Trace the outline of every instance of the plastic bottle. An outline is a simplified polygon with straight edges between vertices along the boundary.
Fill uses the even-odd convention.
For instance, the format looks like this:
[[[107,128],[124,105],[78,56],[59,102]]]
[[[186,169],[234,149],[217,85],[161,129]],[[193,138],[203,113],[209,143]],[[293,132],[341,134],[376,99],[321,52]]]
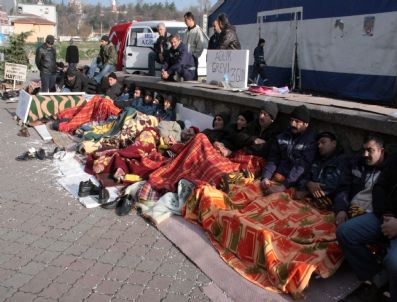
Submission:
[[[223,76],[224,80],[225,88],[229,88],[229,76],[227,72],[225,72]]]

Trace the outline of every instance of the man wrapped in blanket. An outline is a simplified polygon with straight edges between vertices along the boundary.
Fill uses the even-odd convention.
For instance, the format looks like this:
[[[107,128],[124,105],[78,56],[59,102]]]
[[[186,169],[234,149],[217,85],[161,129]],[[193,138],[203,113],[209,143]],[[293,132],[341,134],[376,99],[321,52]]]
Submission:
[[[294,199],[302,199],[315,208],[322,210],[334,210],[336,217],[336,223],[339,224],[347,220],[347,212],[349,204],[345,198],[335,198],[339,192],[343,191],[346,180],[347,170],[348,164],[347,159],[341,147],[339,147],[337,139],[334,133],[330,132],[322,132],[317,135],[317,140],[318,154],[309,171],[303,175],[302,179],[298,183],[297,191],[294,195]]]
[[[269,194],[278,192],[282,192],[291,187],[295,186],[303,175],[308,171],[314,160],[316,153],[316,138],[314,132],[309,128],[310,118],[310,114],[306,106],[302,105],[294,109],[290,115],[290,127],[286,130],[277,136],[271,147],[267,162],[262,172],[261,185],[265,193]]]

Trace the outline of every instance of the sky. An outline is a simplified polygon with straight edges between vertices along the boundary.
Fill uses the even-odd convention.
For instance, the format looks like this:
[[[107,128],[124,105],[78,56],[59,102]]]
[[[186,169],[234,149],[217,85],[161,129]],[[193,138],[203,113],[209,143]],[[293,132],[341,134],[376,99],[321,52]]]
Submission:
[[[193,5],[195,6],[199,4],[199,0],[168,0],[169,3],[174,2],[178,10],[184,10],[188,8]],[[95,3],[101,2],[102,4],[106,6],[110,6],[111,2],[111,0],[81,0],[82,2]],[[8,10],[12,5],[13,0],[0,0],[0,4],[4,4],[5,8]],[[134,0],[116,0],[118,4],[136,3],[136,1]],[[167,1],[165,0],[145,0],[146,3],[164,3]],[[212,5],[216,3],[216,0],[210,0],[211,4]],[[61,2],[61,0],[54,0],[54,2]],[[67,3],[67,0],[64,0],[64,3]]]

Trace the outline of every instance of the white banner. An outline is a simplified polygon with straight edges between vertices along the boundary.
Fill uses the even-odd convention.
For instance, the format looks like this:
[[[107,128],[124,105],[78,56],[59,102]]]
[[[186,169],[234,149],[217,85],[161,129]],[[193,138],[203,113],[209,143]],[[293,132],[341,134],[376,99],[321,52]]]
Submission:
[[[247,89],[248,73],[249,50],[208,50],[207,55],[207,83],[216,82],[229,82],[227,84],[232,88],[238,88]]]
[[[18,105],[16,111],[16,115],[20,118],[23,123],[26,123],[29,113],[30,107],[32,100],[32,95],[29,94],[23,90],[20,90]]]
[[[137,33],[137,46],[153,47],[154,44],[159,36],[159,34],[157,33]]]
[[[25,82],[27,73],[27,67],[28,66],[19,64],[9,63],[6,62],[5,65],[4,75],[4,79],[9,80],[13,80],[23,82]]]

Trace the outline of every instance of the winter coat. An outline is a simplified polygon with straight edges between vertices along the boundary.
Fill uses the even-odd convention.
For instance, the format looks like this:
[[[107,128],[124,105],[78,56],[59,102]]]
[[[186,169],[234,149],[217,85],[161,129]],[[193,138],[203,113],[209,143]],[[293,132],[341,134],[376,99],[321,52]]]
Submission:
[[[202,53],[204,49],[204,37],[201,28],[197,25],[193,26],[195,27],[189,28],[187,30],[183,38],[183,43],[187,46],[188,50],[195,58],[199,58]]]
[[[276,125],[273,122],[268,128],[264,129],[261,127],[258,120],[255,120],[247,125],[247,126],[244,130],[234,134],[228,138],[228,139],[235,149],[236,150],[242,149],[249,154],[265,157],[265,160],[268,156],[270,149],[272,143],[279,132]],[[258,138],[262,139],[267,142],[263,144],[255,144],[255,140]]]
[[[210,37],[209,41],[208,46],[209,51],[211,49],[219,49],[219,36],[220,34],[216,32]]]
[[[262,174],[262,178],[271,179],[274,173],[277,172],[286,178],[283,184],[286,188],[288,188],[296,184],[302,175],[307,172],[314,161],[317,149],[315,133],[310,128],[301,134],[295,135],[288,129],[277,136],[276,141],[272,144],[268,159],[268,160]]]
[[[47,73],[52,74],[57,72],[56,57],[56,50],[52,47],[47,47],[45,42],[42,45],[37,48],[36,53],[35,62],[37,67],[41,73]]]
[[[84,75],[80,72],[76,72],[76,75],[74,81],[69,81],[66,74],[64,76],[64,87],[69,89],[72,92],[85,92],[87,89],[88,84],[88,80],[85,75]]]
[[[228,26],[223,29],[220,34],[219,39],[219,49],[241,49],[241,46],[239,41],[234,27],[232,26]]]
[[[311,166],[309,171],[304,174],[298,185],[299,189],[305,191],[307,182],[311,181],[321,183],[321,187],[326,196],[333,200],[333,209],[335,213],[342,211],[347,211],[349,204],[340,198],[335,199],[335,196],[346,188],[346,181],[348,166],[348,160],[341,150],[334,153],[334,154],[327,158],[322,158],[318,157]]]
[[[100,51],[99,56],[103,65],[113,65],[115,66],[117,62],[117,53],[114,45],[110,42],[106,45],[101,45],[100,47]]]
[[[373,209],[374,213],[380,217],[385,213],[392,214],[397,218],[397,152],[388,157],[376,183],[373,188]]]
[[[195,67],[195,63],[192,54],[189,53],[186,45],[181,42],[179,46],[175,49],[171,47],[169,54],[169,58],[167,62],[163,65],[162,69],[167,71],[170,75],[174,75],[177,72],[183,75],[185,70],[191,72]]]
[[[264,57],[264,50],[262,46],[257,46],[254,51],[254,64],[266,64]]]
[[[106,91],[106,96],[110,97],[113,101],[117,99],[122,93],[123,92],[123,88],[121,84],[117,82],[112,86],[108,87],[108,89]]]
[[[167,31],[165,34],[165,36],[159,36],[153,46],[154,50],[156,54],[156,61],[160,62],[158,63],[164,63],[159,61],[159,54],[162,53],[164,57],[165,62],[166,61],[168,57],[170,48],[170,44],[168,41],[168,39],[170,35]]]
[[[78,63],[79,61],[79,51],[77,46],[75,45],[69,45],[66,50],[66,52],[65,61],[68,63]]]
[[[158,107],[156,104],[150,103],[146,103],[142,98],[138,98],[132,105],[132,107],[144,114],[149,115],[155,116],[155,115],[157,111]]]
[[[175,110],[171,108],[166,110],[165,111],[162,107],[161,109],[157,110],[156,115],[159,119],[159,120],[164,121],[175,121],[176,119],[176,115]]]

